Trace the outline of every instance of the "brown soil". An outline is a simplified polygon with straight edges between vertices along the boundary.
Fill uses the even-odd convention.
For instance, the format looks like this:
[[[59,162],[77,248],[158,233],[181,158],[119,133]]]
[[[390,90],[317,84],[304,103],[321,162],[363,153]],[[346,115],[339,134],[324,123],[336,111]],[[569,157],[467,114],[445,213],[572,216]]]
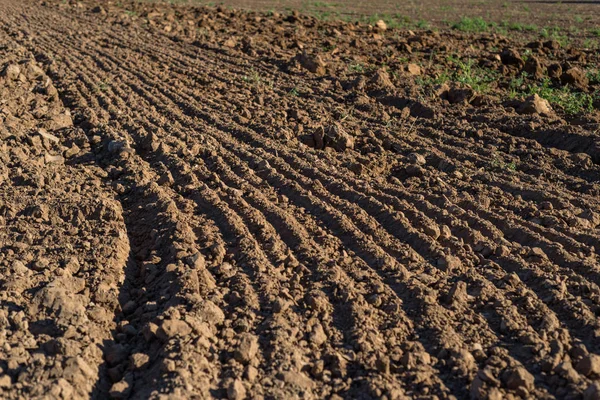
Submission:
[[[284,398],[482,398],[600,399],[600,182],[600,142],[597,103],[582,113],[568,114],[568,105],[551,104],[537,96],[510,96],[510,83],[525,69],[533,71],[523,85],[549,81],[553,88],[591,97],[600,87],[583,73],[598,63],[598,54],[552,42],[524,44],[496,35],[393,31],[366,25],[319,21],[299,14],[269,16],[223,9],[141,4],[30,2],[0,0],[0,282],[0,392],[2,398]],[[497,77],[484,94],[465,82],[425,83],[437,77],[440,67],[455,68],[448,55],[472,59]]]
[[[511,30],[511,37],[520,36],[530,36],[544,29],[548,31],[556,30],[572,38],[592,38],[598,40],[599,36],[591,31],[599,28],[600,2],[592,0],[507,0],[418,0],[400,1],[378,0],[364,1],[342,0],[220,0],[212,3],[238,8],[265,11],[287,12],[297,10],[317,16],[323,19],[333,19],[337,18],[358,19],[381,17],[388,17],[403,25],[412,26],[420,23],[439,28],[447,28],[464,18],[481,18],[486,21]],[[198,0],[176,0],[182,3],[197,4]]]

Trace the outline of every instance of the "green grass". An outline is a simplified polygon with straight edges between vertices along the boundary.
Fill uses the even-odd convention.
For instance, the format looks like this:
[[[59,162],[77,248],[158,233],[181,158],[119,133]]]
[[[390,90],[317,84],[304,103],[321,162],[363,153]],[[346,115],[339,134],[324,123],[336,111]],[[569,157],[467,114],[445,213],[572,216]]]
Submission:
[[[420,20],[416,22],[416,27],[420,29],[428,29],[430,28],[430,24],[426,21],[424,20]]]
[[[348,68],[349,72],[360,73],[362,73],[361,74],[365,72],[365,67],[360,63],[352,63],[348,65]]]
[[[480,17],[468,18],[470,17],[462,17],[461,20],[453,24],[451,28],[464,32],[485,32],[489,30],[490,24]]]
[[[479,67],[476,60],[468,59],[464,61],[454,57],[447,58],[453,65],[454,69],[444,69],[438,72],[435,77],[428,76],[416,78],[417,85],[426,86],[432,86],[442,84],[449,82],[456,82],[468,85],[477,92],[481,93],[485,93],[490,91],[492,87],[492,83],[498,79],[498,73],[492,70]]]
[[[492,70],[482,68],[477,65],[477,61],[472,59],[468,59],[464,61],[454,57],[449,57],[449,60],[455,65],[456,69],[452,75],[452,80],[461,83],[468,85],[476,91],[484,93],[489,91],[491,83],[497,80],[498,76],[498,73]]]
[[[570,38],[566,35],[561,33],[561,29],[558,27],[545,27],[540,30],[540,36],[544,38],[551,39],[555,40],[560,43],[561,47],[566,47],[570,42]]]
[[[590,83],[593,84],[600,84],[600,69],[596,68],[598,69],[591,69],[587,71],[587,77]]]
[[[593,28],[589,30],[590,34],[595,36],[600,37],[600,27],[596,28]]]
[[[502,21],[499,25],[500,28],[504,28],[508,30],[534,32],[539,30],[539,28],[534,24],[527,24],[515,22]],[[494,26],[493,22],[490,26]]]
[[[514,94],[525,96],[536,94],[542,98],[546,99],[553,107],[562,109],[567,115],[572,115],[593,112],[593,101],[600,98],[600,93],[596,92],[592,94],[576,91],[567,86],[554,87],[550,79],[548,78],[540,82],[527,85],[524,90],[514,92]]]
[[[600,46],[598,41],[597,40],[588,38],[583,42],[583,47],[587,49],[598,49]]]
[[[403,28],[411,26],[412,22],[410,18],[402,15],[398,13],[390,14],[385,13],[381,14],[377,13],[371,15],[359,17],[358,20],[360,22],[372,25],[376,24],[379,20],[383,20],[386,24],[388,28]]]
[[[511,172],[515,172],[517,169],[517,164],[514,162],[505,163],[504,161],[495,156],[494,156],[490,162],[490,166],[492,169],[501,170],[505,170]]]

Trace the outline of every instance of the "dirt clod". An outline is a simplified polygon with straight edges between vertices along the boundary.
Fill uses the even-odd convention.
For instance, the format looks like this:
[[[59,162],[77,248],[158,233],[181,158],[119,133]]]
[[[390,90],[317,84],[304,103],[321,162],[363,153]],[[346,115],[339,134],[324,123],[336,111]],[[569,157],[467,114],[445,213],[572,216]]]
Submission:
[[[259,349],[258,340],[256,336],[246,333],[241,334],[238,340],[238,344],[234,355],[237,360],[242,363],[249,363],[256,355]]]
[[[467,19],[449,29],[385,17],[348,22],[334,19],[336,4],[319,5],[323,18],[277,8],[267,12],[235,9],[231,0],[215,7],[190,2],[0,1],[0,315],[0,398],[72,398],[435,399],[598,398],[600,210],[597,53],[579,42],[593,23],[583,13],[580,33],[562,31],[571,41],[540,39],[534,31],[487,23],[474,33]],[[540,8],[561,6],[528,2],[528,18],[540,22]]]
[[[525,114],[537,114],[548,117],[555,115],[548,101],[540,97],[536,94],[534,94],[524,100],[519,109],[519,112]]]

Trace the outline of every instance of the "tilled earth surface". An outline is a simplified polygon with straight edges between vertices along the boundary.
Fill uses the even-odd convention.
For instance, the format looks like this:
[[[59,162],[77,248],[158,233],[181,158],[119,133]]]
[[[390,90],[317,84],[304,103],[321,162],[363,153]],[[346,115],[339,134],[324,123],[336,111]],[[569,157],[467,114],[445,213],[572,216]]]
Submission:
[[[599,83],[584,73],[598,63],[598,55],[552,42],[517,43],[496,35],[462,36],[454,33],[388,31],[370,26],[319,21],[300,15],[264,15],[213,8],[190,8],[130,3],[116,5],[0,0],[0,349],[0,393],[2,398],[388,398],[521,398],[600,399],[600,199],[600,139],[596,96]],[[525,69],[529,84],[542,81],[590,99],[585,112],[568,114],[568,105],[511,95],[512,81]],[[464,82],[430,83],[453,53],[497,74],[484,94]]]

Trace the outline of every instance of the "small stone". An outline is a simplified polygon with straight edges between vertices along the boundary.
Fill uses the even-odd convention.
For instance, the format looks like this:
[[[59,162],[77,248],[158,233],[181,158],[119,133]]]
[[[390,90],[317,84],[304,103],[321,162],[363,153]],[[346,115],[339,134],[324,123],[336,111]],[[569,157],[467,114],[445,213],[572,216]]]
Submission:
[[[354,138],[347,133],[338,123],[334,123],[325,129],[325,146],[331,147],[339,151],[343,151],[354,148]]]
[[[544,116],[553,116],[554,112],[550,105],[548,101],[540,97],[536,94],[534,94],[526,98],[519,108],[519,112],[522,114],[538,114]]]
[[[373,76],[369,81],[369,86],[376,90],[379,89],[394,89],[395,87],[390,78],[389,74],[383,69],[378,69]]]
[[[157,335],[161,340],[166,341],[172,338],[177,336],[181,337],[185,337],[189,335],[192,331],[191,327],[184,321],[180,320],[164,320],[157,332]]]
[[[30,270],[26,267],[24,263],[19,260],[15,260],[12,264],[11,268],[14,273],[18,275],[22,275],[30,273]]]
[[[229,38],[222,44],[226,47],[231,48],[235,48],[235,47],[237,43],[235,39],[233,38]]]
[[[378,371],[384,374],[389,374],[390,372],[390,361],[389,357],[382,355],[376,359],[375,365],[378,370]]]
[[[197,252],[186,260],[189,266],[195,269],[203,269],[206,267],[206,263],[205,258],[200,252]]]
[[[273,311],[276,313],[280,313],[286,311],[290,306],[290,302],[287,300],[283,298],[278,298],[274,303],[273,307]]]
[[[60,164],[64,163],[64,158],[61,156],[57,155],[53,155],[46,153],[44,157],[44,160],[46,164],[54,164],[52,163]]]
[[[468,300],[467,287],[466,282],[462,281],[458,281],[452,287],[448,294],[448,302],[456,304],[465,302]]]
[[[433,224],[425,225],[423,229],[425,234],[432,238],[432,239],[437,240],[440,236],[441,234],[440,229],[437,225],[432,223]]]
[[[424,165],[426,164],[426,160],[424,156],[420,154],[416,153],[412,153],[407,156],[409,162],[410,162],[413,164],[420,165]]]
[[[510,371],[506,380],[507,389],[516,390],[520,389],[531,390],[534,388],[534,378],[532,374],[528,372],[525,368],[521,367],[516,367]]]
[[[532,257],[540,260],[544,260],[547,259],[547,255],[545,253],[541,248],[537,247],[532,247],[528,253],[528,257]]]
[[[500,257],[505,257],[511,254],[510,250],[507,246],[503,245],[501,245],[496,248],[495,254]]]
[[[461,264],[460,260],[457,257],[449,255],[447,255],[438,259],[437,264],[438,268],[442,270],[447,272],[451,272],[460,268]]]
[[[16,80],[19,76],[21,72],[20,67],[16,64],[9,64],[5,69],[3,74],[7,79],[12,80]]]
[[[450,227],[449,227],[446,225],[442,225],[440,235],[440,239],[446,239],[444,240],[451,238],[451,232]]]
[[[80,153],[81,149],[75,144],[73,144],[70,148],[65,151],[63,155],[64,155],[65,158],[69,159],[75,156]]]
[[[60,143],[60,139],[54,135],[51,134],[46,131],[45,129],[41,128],[36,132],[43,138],[46,139],[55,143]]]
[[[377,29],[383,31],[387,30],[387,24],[381,19],[377,21],[375,25]]]
[[[586,376],[600,375],[600,356],[593,354],[588,354],[582,358],[579,362],[576,367],[577,372]]]
[[[299,54],[295,58],[302,67],[314,74],[319,75],[324,75],[326,72],[326,65],[322,59],[319,55],[310,55],[304,52]]]
[[[245,372],[245,376],[248,381],[250,382],[254,382],[256,379],[258,375],[258,371],[257,368],[251,365],[248,365],[246,368]]]
[[[133,369],[140,369],[144,367],[148,364],[149,360],[149,356],[147,354],[141,353],[135,353],[130,356],[130,364]]]
[[[419,65],[412,63],[411,63],[406,66],[406,71],[411,75],[416,76],[420,76],[422,73],[422,71]]]
[[[33,262],[31,265],[32,269],[39,272],[43,271],[48,269],[50,264],[48,260],[48,259],[41,257]]]
[[[258,340],[256,336],[249,333],[244,333],[240,335],[238,342],[238,346],[234,353],[234,356],[236,360],[242,363],[249,363],[256,355],[259,349]]]
[[[131,392],[131,386],[126,380],[122,380],[118,382],[112,385],[112,386],[109,393],[110,397],[114,399],[124,399],[128,398]]]
[[[10,388],[12,385],[12,381],[10,376],[6,374],[0,377],[0,388]]]
[[[314,383],[307,375],[302,372],[298,371],[287,371],[279,374],[278,378],[289,384],[296,386],[302,389],[307,390],[311,389],[314,385]]]
[[[229,384],[227,391],[227,395],[229,400],[242,400],[246,398],[246,390],[243,384],[240,380],[235,380]]]
[[[317,323],[313,328],[313,330],[311,334],[310,333],[310,338],[311,342],[317,346],[321,345],[327,341],[327,336],[321,324]]]

